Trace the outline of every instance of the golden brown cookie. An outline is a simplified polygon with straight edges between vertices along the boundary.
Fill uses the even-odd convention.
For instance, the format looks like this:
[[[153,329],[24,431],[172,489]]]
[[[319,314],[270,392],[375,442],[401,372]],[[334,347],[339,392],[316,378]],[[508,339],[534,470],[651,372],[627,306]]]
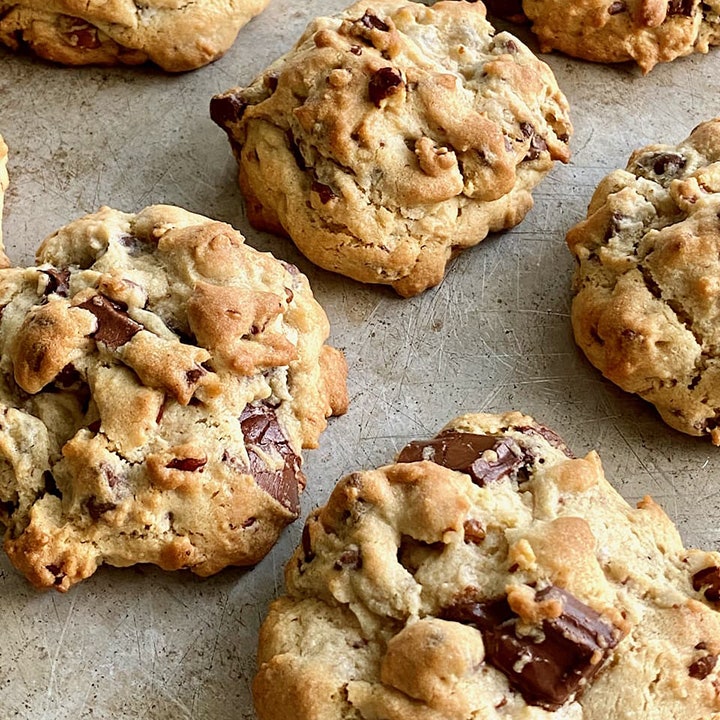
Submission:
[[[14,565],[36,586],[66,590],[105,563],[118,566],[147,563],[209,575],[229,565],[255,564],[269,549],[284,526],[299,515],[298,496],[305,484],[300,450],[315,447],[329,415],[345,412],[345,362],[340,352],[324,344],[329,330],[326,316],[313,297],[306,279],[295,267],[245,246],[243,237],[230,226],[169,206],[152,206],[134,215],[106,208],[64,226],[41,244],[36,267],[0,269],[0,518],[7,527],[4,546]]]
[[[239,164],[239,182],[245,197],[248,217],[255,227],[289,235],[302,252],[317,265],[363,282],[389,284],[402,296],[412,296],[442,281],[448,261],[460,251],[481,241],[489,233],[519,224],[532,205],[531,191],[558,160],[567,161],[570,127],[567,104],[550,69],[509,33],[494,33],[481,3],[440,2],[430,7],[405,0],[363,0],[338,15],[314,19],[294,48],[247,87],[230,90],[212,99],[211,116],[227,133]]]
[[[28,48],[41,57],[66,65],[117,64],[137,65],[150,61],[171,72],[187,71],[200,67],[217,59],[232,45],[241,27],[266,7],[269,0],[147,0],[140,2],[129,0],[0,0],[0,42],[14,50]]]
[[[597,453],[576,459],[553,432],[517,412],[504,415],[469,415],[454,420],[433,440],[409,443],[392,466],[352,474],[337,485],[327,504],[309,516],[298,548],[286,568],[287,595],[274,602],[261,629],[258,654],[259,670],[252,686],[259,720],[284,720],[290,707],[294,720],[469,720],[667,720],[671,718],[715,720],[720,716],[720,554],[685,549],[673,523],[649,497],[633,510],[605,480]]]
[[[491,12],[516,21],[529,20],[544,52],[559,50],[572,56],[596,62],[613,63],[634,60],[646,74],[658,63],[665,62],[696,52],[707,53],[710,47],[720,43],[720,2],[715,0],[560,0],[490,0],[486,3]]]
[[[652,145],[633,152],[626,169],[615,171],[601,181],[590,204],[587,218],[569,231],[566,240],[577,261],[572,308],[572,321],[576,340],[589,359],[605,376],[627,391],[636,393],[656,406],[663,419],[674,428],[693,435],[709,435],[715,444],[720,444],[720,136],[720,118],[699,125],[688,138],[677,145]]]

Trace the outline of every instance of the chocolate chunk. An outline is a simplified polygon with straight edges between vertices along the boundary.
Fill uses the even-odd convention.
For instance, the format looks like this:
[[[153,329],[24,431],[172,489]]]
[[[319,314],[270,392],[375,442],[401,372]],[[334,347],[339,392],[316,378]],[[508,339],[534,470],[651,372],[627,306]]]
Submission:
[[[710,566],[699,571],[694,574],[692,580],[693,588],[699,592],[704,591],[704,595],[706,599],[712,602],[716,602],[720,601],[720,567],[714,566]]]
[[[85,506],[89,514],[93,520],[98,521],[102,515],[116,508],[117,507],[115,503],[107,502],[99,502],[97,498],[92,496],[85,502]]]
[[[322,203],[326,204],[338,196],[337,195],[330,186],[321,183],[317,181],[313,181],[311,187],[312,191],[316,192],[319,196]]]
[[[301,539],[301,542],[304,555],[304,561],[307,563],[311,562],[315,557],[315,554],[312,549],[312,545],[310,536],[309,525],[306,523],[303,528]]]
[[[463,527],[464,533],[464,542],[471,544],[479,544],[486,538],[486,532],[482,524],[478,521],[474,519],[465,520]]]
[[[691,17],[693,10],[694,0],[669,0],[668,4],[667,15],[668,17],[678,15]]]
[[[608,14],[613,15],[619,14],[627,10],[626,3],[621,1],[617,1],[612,3],[608,9]]]
[[[369,82],[369,97],[376,107],[380,107],[381,101],[389,97],[398,92],[404,83],[400,72],[391,67],[383,67],[374,73]]]
[[[685,167],[687,163],[687,159],[678,153],[668,152],[658,152],[642,156],[636,161],[634,171],[637,176],[656,181],[660,178],[664,179],[668,182],[676,177]]]
[[[708,654],[695,661],[689,666],[688,670],[689,676],[695,679],[702,680],[712,673],[717,663],[718,655],[712,654]]]
[[[390,30],[390,26],[379,18],[368,11],[366,11],[362,18],[359,21],[363,26],[369,29],[376,29],[385,32]]]
[[[532,161],[537,159],[543,152],[547,150],[547,144],[543,137],[536,134],[533,134],[530,141],[530,145],[527,153],[523,160],[528,161]]]
[[[301,461],[291,448],[279,425],[275,412],[266,405],[253,406],[249,404],[243,411],[240,422],[250,463],[250,470],[259,486],[278,501],[296,516],[299,512],[299,486],[303,479],[300,469]],[[279,453],[284,461],[283,466],[277,470],[269,466],[263,457],[264,454],[271,455]]]
[[[176,458],[170,461],[165,467],[169,469],[176,469],[188,472],[202,471],[207,462],[207,458],[197,458],[187,457],[185,458]]]
[[[499,481],[523,465],[524,457],[522,450],[512,439],[502,436],[480,435],[449,430],[428,441],[414,441],[407,445],[398,455],[397,462],[413,462],[421,460],[428,460],[448,468],[469,474],[474,483],[482,487]],[[482,457],[487,450],[492,450],[498,455],[496,459]]]
[[[278,75],[273,73],[269,73],[263,77],[263,84],[272,94],[277,89],[278,83]]]
[[[68,45],[86,50],[90,50],[97,49],[101,45],[96,28],[80,18],[74,17],[68,17],[67,22],[70,28],[64,32]]]
[[[98,324],[97,330],[92,334],[96,342],[100,342],[114,350],[128,342],[128,341],[144,327],[130,318],[121,305],[102,295],[98,294],[77,306],[91,312],[97,318]]]
[[[228,125],[240,121],[248,105],[240,93],[227,92],[226,94],[214,96],[210,102],[210,116],[213,121],[229,133]]]
[[[622,635],[619,629],[605,620],[595,611],[562,588],[551,586],[536,594],[536,601],[558,600],[563,606],[560,616],[543,620],[541,634],[519,635],[516,630],[518,617],[511,609],[506,598],[482,602],[459,603],[442,611],[442,618],[476,626],[481,631],[485,645],[487,661],[506,675],[510,683],[516,687],[527,703],[553,711],[579,696],[607,659],[610,650],[616,646]]]
[[[553,447],[560,450],[569,458],[576,458],[576,455],[567,447],[562,438],[549,428],[539,424],[535,426],[527,426],[515,428],[516,430],[526,435],[538,435],[542,437]]]
[[[56,294],[62,297],[67,297],[69,292],[69,283],[70,273],[69,269],[58,270],[54,268],[50,268],[42,271],[48,276],[48,281],[44,293],[45,295]]]
[[[362,556],[359,547],[353,545],[346,548],[334,564],[334,570],[341,570],[346,567],[353,569],[358,569],[362,568]]]
[[[130,256],[135,256],[152,252],[155,246],[152,242],[146,239],[142,239],[132,235],[127,234],[123,234],[118,239],[119,244],[126,248]]]

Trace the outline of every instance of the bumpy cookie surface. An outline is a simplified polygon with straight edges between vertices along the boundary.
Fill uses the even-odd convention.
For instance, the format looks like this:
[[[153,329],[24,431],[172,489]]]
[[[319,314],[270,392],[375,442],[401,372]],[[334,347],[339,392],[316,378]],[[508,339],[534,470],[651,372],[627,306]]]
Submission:
[[[0,267],[6,267],[10,264],[5,252],[2,231],[2,227],[4,200],[4,195],[9,183],[9,178],[7,168],[8,148],[0,134]]]
[[[394,465],[351,475],[339,483],[325,506],[309,516],[301,544],[286,568],[287,595],[273,604],[259,636],[259,671],[252,686],[260,720],[278,720],[292,707],[297,720],[465,720],[471,718],[541,720],[719,719],[720,554],[685,549],[670,519],[647,497],[633,510],[605,480],[597,453],[576,459],[553,432],[517,412],[504,415],[470,415],[453,420],[434,440],[408,444]]]
[[[569,125],[566,102],[549,68],[509,33],[494,34],[481,3],[439,2],[430,7],[404,0],[363,0],[336,16],[315,19],[290,53],[279,59],[247,88],[236,88],[214,98],[210,107],[214,120],[227,131],[239,165],[239,178],[249,218],[256,227],[289,235],[303,253],[316,264],[364,282],[391,284],[400,295],[411,296],[441,281],[449,258],[482,240],[488,232],[509,228],[520,222],[532,205],[531,191],[557,160],[568,160]]]
[[[626,170],[615,171],[601,181],[590,203],[587,219],[570,230],[566,240],[578,263],[575,276],[572,320],[576,341],[594,365],[619,386],[652,402],[669,425],[692,435],[710,434],[715,444],[720,444],[720,237],[720,118],[702,124],[678,146],[654,145],[633,152]]]
[[[135,65],[151,61],[168,71],[177,72],[195,69],[219,58],[233,43],[240,28],[267,6],[269,0],[145,0],[138,2],[131,0],[0,0],[0,42],[14,50],[27,47],[43,58],[67,65],[100,64],[104,65],[121,64]]]
[[[555,49],[573,56],[596,62],[612,63],[635,60],[646,73],[657,64],[696,52],[706,53],[712,45],[720,44],[720,2],[716,0],[566,0],[489,0],[487,4],[490,11],[514,20],[529,19],[545,53]]]
[[[170,206],[152,206],[133,216],[107,208],[68,224],[41,244],[37,267],[0,269],[0,518],[6,525],[5,548],[13,563],[37,586],[64,590],[93,573],[101,563],[122,566],[142,562],[209,575],[228,565],[254,564],[266,553],[283,527],[298,516],[298,494],[304,486],[300,449],[315,446],[329,414],[345,411],[345,364],[340,352],[323,344],[329,332],[326,316],[313,297],[306,279],[296,268],[245,246],[243,237],[229,226]]]

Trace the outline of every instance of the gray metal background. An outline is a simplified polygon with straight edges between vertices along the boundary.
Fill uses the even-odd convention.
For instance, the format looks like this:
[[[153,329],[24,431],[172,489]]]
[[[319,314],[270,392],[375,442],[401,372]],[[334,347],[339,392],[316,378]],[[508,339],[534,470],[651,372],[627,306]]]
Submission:
[[[573,344],[568,315],[572,259],[564,244],[565,231],[583,216],[594,185],[608,170],[624,166],[630,150],[649,142],[682,140],[696,123],[720,113],[720,52],[659,66],[646,78],[632,67],[600,67],[554,55],[546,56],[571,104],[575,130],[572,163],[554,170],[535,193],[536,206],[517,229],[491,238],[457,258],[442,286],[406,301],[386,289],[364,286],[313,268],[288,242],[252,230],[246,220],[235,180],[235,166],[225,136],[209,119],[208,104],[212,94],[246,82],[291,45],[311,16],[344,8],[345,0],[273,0],[268,10],[241,31],[236,44],[221,61],[193,73],[172,76],[148,69],[65,69],[0,51],[0,130],[10,147],[11,187],[6,199],[5,234],[9,254],[16,263],[30,263],[41,238],[69,220],[106,204],[130,212],[163,201],[232,223],[256,246],[297,264],[305,272],[331,320],[333,344],[345,349],[349,365],[350,411],[333,422],[305,463],[310,484],[303,498],[303,514],[324,501],[335,481],[349,471],[387,463],[407,439],[432,435],[451,417],[467,411],[521,409],[558,431],[578,454],[597,448],[610,478],[630,502],[651,493],[676,521],[687,544],[720,549],[718,475],[720,452],[707,441],[683,436],[665,426],[650,406],[610,385],[585,361]],[[66,594],[35,592],[0,552],[0,716],[37,719],[126,718],[221,720],[253,718],[249,687],[254,668],[257,630],[270,600],[282,591],[282,568],[299,538],[302,521],[287,529],[270,555],[254,570],[229,570],[204,581],[186,573],[166,573],[152,567],[101,570]],[[533,40],[522,30],[517,33],[534,48]]]

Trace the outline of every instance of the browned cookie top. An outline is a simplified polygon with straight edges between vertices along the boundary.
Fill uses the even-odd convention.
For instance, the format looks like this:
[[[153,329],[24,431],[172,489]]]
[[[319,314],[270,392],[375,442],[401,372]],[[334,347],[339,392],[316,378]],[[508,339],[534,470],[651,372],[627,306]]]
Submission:
[[[329,415],[345,411],[345,366],[341,353],[323,344],[329,332],[326,316],[313,297],[306,279],[296,268],[245,246],[243,237],[231,227],[171,206],[153,206],[133,215],[106,208],[64,226],[41,244],[37,267],[0,269],[0,517],[6,525],[5,548],[14,564],[37,586],[64,590],[93,573],[101,563],[123,566],[148,561],[169,569],[187,568],[206,576],[228,565],[254,564],[268,551],[281,529],[298,515],[298,495],[305,485],[300,456],[302,448],[315,447]]]
[[[67,65],[105,64],[122,64],[135,65],[150,61],[169,71],[175,72],[195,69],[217,59],[231,46],[240,28],[267,6],[269,0],[145,0],[138,2],[131,0],[0,0],[0,42],[14,50],[28,48],[43,58]]]
[[[239,175],[249,219],[258,227],[289,235],[306,256],[321,266],[364,282],[389,284],[406,297],[439,283],[451,256],[481,241],[489,232],[511,227],[520,222],[532,204],[530,192],[558,160],[567,161],[570,130],[567,104],[549,68],[512,35],[493,31],[481,3],[439,2],[430,7],[405,0],[363,0],[338,15],[314,19],[294,48],[246,88],[234,88],[212,99],[211,115],[227,132],[239,164]]]
[[[606,481],[596,452],[576,459],[556,434],[517,412],[504,415],[468,415],[452,421],[434,440],[409,443],[391,466],[353,474],[339,482],[326,505],[309,516],[298,548],[286,568],[287,595],[275,601],[261,630],[254,697],[259,720],[280,720],[291,706],[296,720],[323,718],[365,720],[468,720],[619,720],[720,717],[720,554],[685,549],[673,524],[649,497],[632,509]]]
[[[695,435],[710,435],[716,444],[720,444],[720,154],[720,118],[699,125],[688,138],[677,145],[653,145],[634,151],[625,170],[615,171],[601,181],[590,204],[587,219],[570,229],[566,240],[577,260],[572,317],[575,339],[591,361],[604,375],[627,391],[636,393],[655,405],[665,421],[676,429]]]
[[[720,44],[720,2],[716,0],[490,0],[486,3],[491,12],[516,21],[530,20],[544,52],[556,49],[573,56],[593,61],[610,63],[635,60],[646,73],[657,64],[696,52],[706,53],[712,45]]]

